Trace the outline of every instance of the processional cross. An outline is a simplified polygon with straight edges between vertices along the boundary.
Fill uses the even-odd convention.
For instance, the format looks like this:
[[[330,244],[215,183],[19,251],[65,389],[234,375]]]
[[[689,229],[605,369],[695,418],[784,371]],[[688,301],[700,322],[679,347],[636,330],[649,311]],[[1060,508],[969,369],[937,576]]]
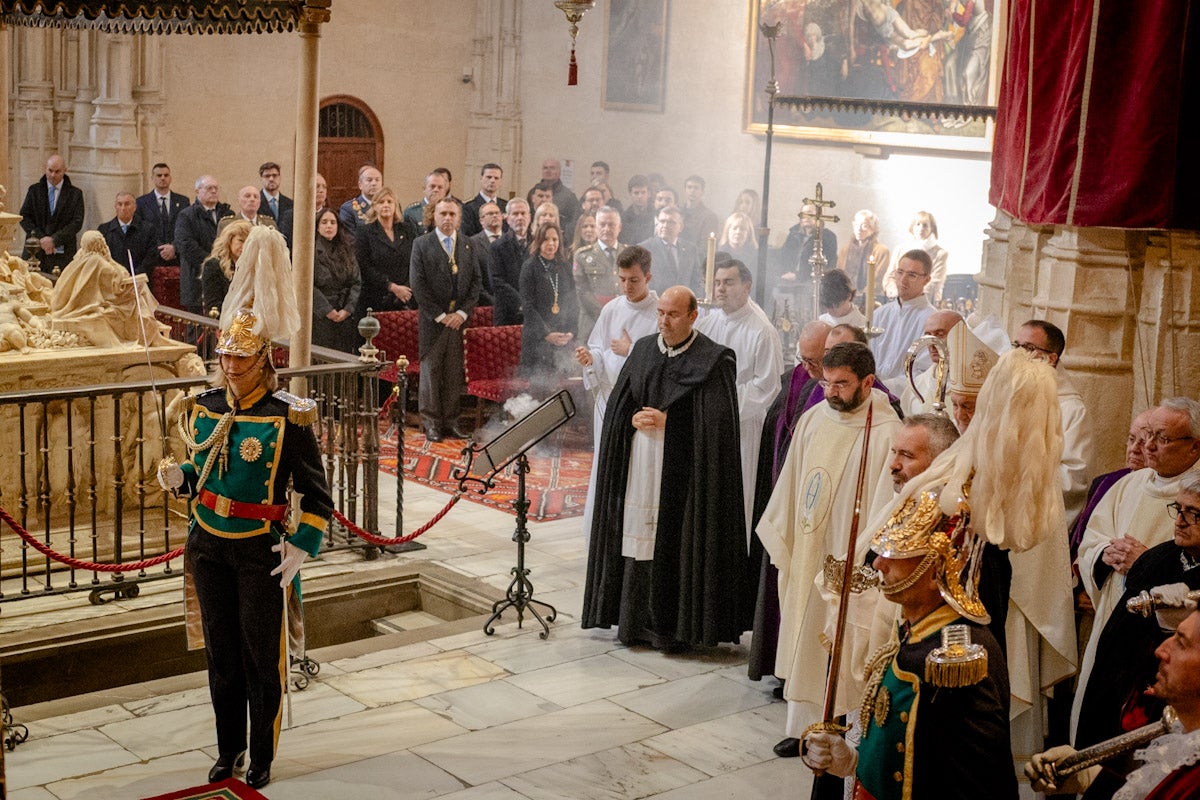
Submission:
[[[840,221],[840,217],[836,215],[825,215],[823,210],[827,207],[833,209],[837,202],[824,199],[822,183],[818,182],[815,188],[815,198],[804,198],[802,202],[803,206],[811,205],[816,208],[816,213],[810,216],[817,223],[816,235],[813,252],[809,259],[809,265],[811,270],[813,306],[813,320],[820,315],[819,287],[821,278],[825,271],[828,261],[823,252],[823,229],[826,222],[836,223]]]

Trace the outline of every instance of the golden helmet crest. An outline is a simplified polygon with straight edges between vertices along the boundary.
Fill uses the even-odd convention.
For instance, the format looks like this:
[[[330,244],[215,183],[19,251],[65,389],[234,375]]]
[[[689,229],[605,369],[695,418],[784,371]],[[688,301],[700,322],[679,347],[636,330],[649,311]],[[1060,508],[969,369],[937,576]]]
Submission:
[[[268,344],[268,340],[253,332],[257,322],[254,309],[243,307],[237,311],[233,319],[225,330],[220,333],[215,352],[221,355],[252,356],[258,353]]]

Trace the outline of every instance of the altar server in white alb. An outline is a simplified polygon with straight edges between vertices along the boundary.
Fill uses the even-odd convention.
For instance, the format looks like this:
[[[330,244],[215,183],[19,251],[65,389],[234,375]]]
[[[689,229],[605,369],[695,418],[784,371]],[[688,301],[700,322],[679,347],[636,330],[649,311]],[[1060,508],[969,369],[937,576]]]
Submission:
[[[873,325],[882,329],[882,333],[870,342],[870,347],[875,357],[878,379],[890,386],[901,386],[906,354],[912,343],[923,335],[925,323],[934,310],[924,290],[931,278],[932,260],[923,249],[906,251],[900,258],[893,275],[897,288],[896,298],[883,305],[874,316]],[[925,371],[932,363],[928,353],[921,353],[914,363],[914,372]]]
[[[592,394],[594,402],[593,425],[595,452],[599,452],[603,421],[609,395],[635,341],[656,332],[658,295],[648,287],[651,279],[651,254],[644,248],[637,245],[625,247],[617,258],[617,278],[622,293],[602,306],[586,346],[577,347],[575,355],[583,370],[584,385]],[[582,530],[590,532],[597,472],[594,466],[590,477]]]
[[[780,390],[783,367],[782,345],[777,331],[761,307],[751,299],[752,277],[750,270],[739,260],[730,260],[716,265],[713,294],[718,308],[699,320],[696,327],[715,341],[735,351],[737,364],[737,386],[744,502],[748,545],[761,434],[766,414]]]

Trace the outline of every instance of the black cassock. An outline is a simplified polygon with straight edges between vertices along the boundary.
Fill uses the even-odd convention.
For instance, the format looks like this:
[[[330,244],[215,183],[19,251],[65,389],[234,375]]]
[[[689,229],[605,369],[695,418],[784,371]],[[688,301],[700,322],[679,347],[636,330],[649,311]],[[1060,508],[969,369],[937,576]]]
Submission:
[[[747,562],[739,444],[735,357],[733,351],[697,332],[688,350],[672,358],[660,351],[658,334],[637,340],[609,398],[597,462],[596,504],[590,540],[582,624],[583,628],[621,626],[621,639],[712,646],[720,642],[735,642],[748,627],[753,601],[747,590]],[[667,411],[660,507],[652,562],[622,557],[623,511],[633,433],[632,415],[645,406]],[[626,630],[635,619],[639,630]]]

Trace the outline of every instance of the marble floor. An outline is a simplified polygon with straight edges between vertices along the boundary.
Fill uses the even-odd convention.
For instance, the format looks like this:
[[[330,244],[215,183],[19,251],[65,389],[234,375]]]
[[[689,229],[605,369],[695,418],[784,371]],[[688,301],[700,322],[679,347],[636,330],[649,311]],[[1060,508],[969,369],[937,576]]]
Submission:
[[[320,674],[305,690],[293,693],[291,723],[283,732],[267,798],[439,798],[461,800],[689,798],[769,798],[809,796],[810,772],[797,760],[778,760],[770,749],[783,733],[785,706],[770,695],[774,683],[747,680],[745,643],[681,656],[622,646],[613,631],[583,630],[578,625],[586,550],[578,518],[532,524],[527,559],[536,598],[555,605],[560,613],[546,641],[535,623],[518,628],[511,610],[492,637],[483,634],[478,617],[446,624],[419,610],[391,617],[377,627],[384,636],[310,652],[321,664]],[[198,673],[15,709],[16,718],[29,726],[30,740],[5,756],[10,800],[134,800],[201,783],[215,755],[215,737],[203,673]],[[367,563],[347,553],[308,563],[305,580],[376,566],[395,558],[426,560],[481,580],[503,595],[514,560],[513,516],[464,501],[422,539],[429,549]],[[149,585],[139,598],[95,607],[82,596],[45,598],[4,607],[0,632],[175,601],[178,585],[165,581]],[[448,496],[406,483],[406,530],[422,523],[441,507]],[[428,630],[432,638],[411,642],[417,628]]]

